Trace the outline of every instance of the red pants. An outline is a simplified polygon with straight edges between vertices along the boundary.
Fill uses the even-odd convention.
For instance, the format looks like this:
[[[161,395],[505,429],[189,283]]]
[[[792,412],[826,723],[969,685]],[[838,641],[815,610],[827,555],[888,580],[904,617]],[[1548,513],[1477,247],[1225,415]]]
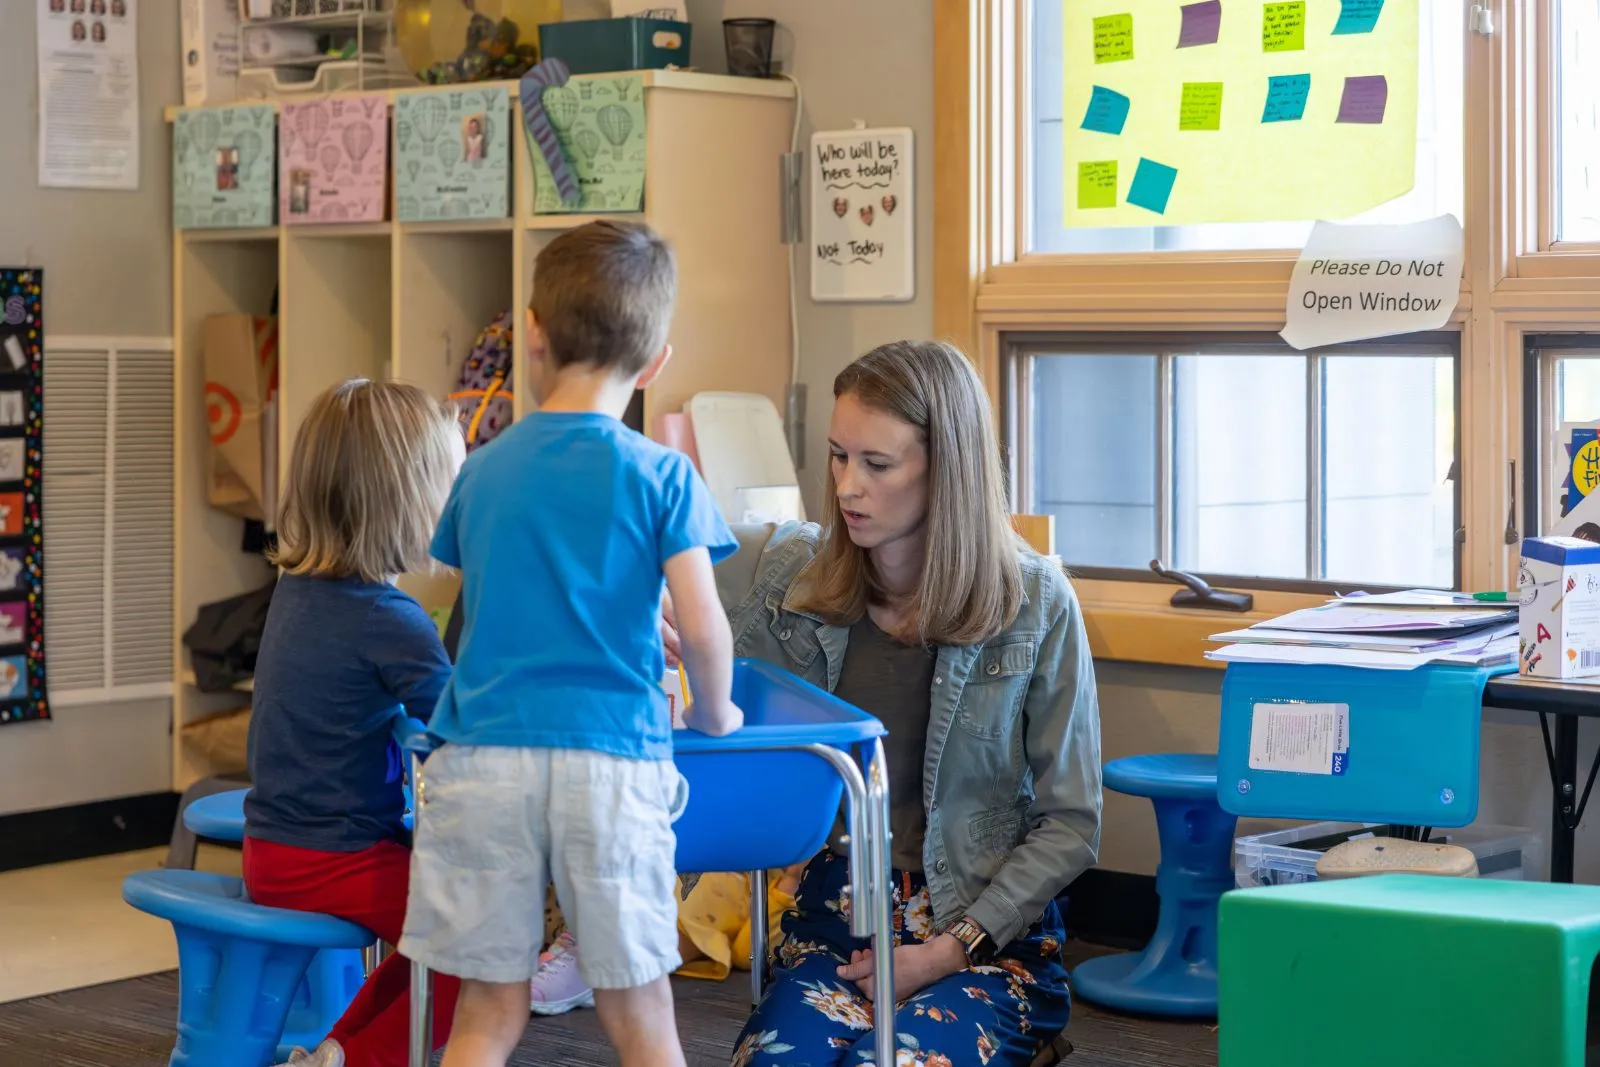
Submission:
[[[265,906],[329,914],[366,927],[391,946],[399,943],[405,917],[409,880],[410,850],[390,841],[353,853],[322,852],[246,838],[243,851],[243,876],[251,900]],[[329,1036],[343,1046],[347,1067],[408,1067],[410,961],[397,953],[390,955],[367,980]],[[435,974],[433,1034],[435,1049],[443,1046],[449,1036],[460,980],[443,974]]]

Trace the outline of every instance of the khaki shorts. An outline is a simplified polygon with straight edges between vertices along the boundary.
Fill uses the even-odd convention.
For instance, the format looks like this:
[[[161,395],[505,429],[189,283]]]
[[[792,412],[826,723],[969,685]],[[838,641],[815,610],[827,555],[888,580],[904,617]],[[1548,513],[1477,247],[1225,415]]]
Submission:
[[[687,786],[671,761],[632,760],[589,750],[446,746],[432,755],[425,765],[418,803],[407,915],[399,951],[441,973],[485,982],[512,983],[529,980],[537,970],[544,941],[545,885],[553,883],[566,923],[578,941],[581,976],[595,989],[624,989],[647,984],[679,967],[672,822],[687,803]]]

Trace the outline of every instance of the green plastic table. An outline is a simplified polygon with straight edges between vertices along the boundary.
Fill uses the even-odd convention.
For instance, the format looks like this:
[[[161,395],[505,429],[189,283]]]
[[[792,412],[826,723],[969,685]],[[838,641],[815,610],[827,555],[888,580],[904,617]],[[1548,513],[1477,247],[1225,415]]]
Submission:
[[[1219,916],[1219,1067],[1573,1067],[1583,1067],[1591,970],[1600,951],[1600,886],[1398,875],[1385,876],[1236,891],[1222,897]]]

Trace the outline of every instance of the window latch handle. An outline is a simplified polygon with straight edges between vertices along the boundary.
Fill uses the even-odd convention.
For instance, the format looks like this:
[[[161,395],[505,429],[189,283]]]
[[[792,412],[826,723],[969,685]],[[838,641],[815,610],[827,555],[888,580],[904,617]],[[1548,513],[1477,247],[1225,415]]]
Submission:
[[[1477,3],[1471,6],[1469,23],[1472,30],[1480,36],[1492,36],[1494,31],[1493,11],[1489,4]]]
[[[1177,608],[1237,612],[1247,612],[1253,609],[1253,598],[1252,594],[1218,590],[1199,577],[1182,571],[1169,569],[1158,559],[1150,561],[1150,568],[1157,575],[1166,580],[1187,587],[1173,594],[1170,603],[1172,607]]]

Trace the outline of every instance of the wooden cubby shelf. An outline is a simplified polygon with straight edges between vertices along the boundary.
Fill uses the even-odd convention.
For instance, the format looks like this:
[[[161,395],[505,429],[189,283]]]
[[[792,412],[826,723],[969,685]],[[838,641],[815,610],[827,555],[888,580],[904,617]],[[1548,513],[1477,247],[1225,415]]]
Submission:
[[[203,323],[209,314],[268,314],[276,295],[279,318],[279,388],[276,425],[280,475],[302,416],[317,393],[351,377],[392,378],[413,383],[442,398],[454,389],[460,368],[480,332],[501,311],[525,307],[532,289],[536,255],[551,239],[598,216],[646,221],[673,243],[680,267],[679,301],[670,339],[676,356],[645,398],[645,428],[653,430],[658,414],[679,411],[693,394],[709,389],[763,393],[782,409],[790,365],[788,250],[779,241],[779,159],[790,147],[795,101],[790,83],[672,71],[641,72],[647,121],[645,210],[613,216],[533,214],[532,171],[514,83],[499,83],[512,99],[512,211],[507,217],[433,222],[387,222],[175,231],[176,553],[173,788],[179,790],[213,771],[179,741],[181,727],[239,704],[238,694],[200,694],[180,639],[201,606],[262,586],[272,575],[263,558],[243,552],[241,521],[207,504],[209,434],[204,401]],[[458,584],[450,576],[405,576],[401,584],[432,611],[450,606]],[[531,409],[521,313],[513,314],[515,411],[519,417]]]

